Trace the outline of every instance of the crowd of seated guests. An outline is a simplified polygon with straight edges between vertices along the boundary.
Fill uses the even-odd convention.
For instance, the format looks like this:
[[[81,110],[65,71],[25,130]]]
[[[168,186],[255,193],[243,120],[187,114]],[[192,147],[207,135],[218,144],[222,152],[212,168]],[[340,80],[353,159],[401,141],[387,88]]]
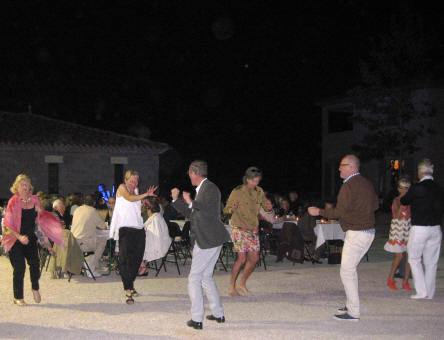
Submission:
[[[318,262],[325,254],[326,248],[325,244],[315,250],[316,238],[314,231],[317,219],[307,214],[307,207],[311,205],[320,205],[316,201],[303,202],[296,191],[291,191],[286,195],[266,193],[265,206],[260,212],[259,223],[261,246],[269,253],[277,255],[277,261],[282,261],[286,258],[292,261],[301,261],[307,260],[307,254],[313,262]],[[43,207],[47,210],[52,211],[60,220],[65,229],[71,229],[76,211],[83,206],[88,206],[91,213],[94,207],[94,217],[99,216],[101,224],[93,227],[103,228],[110,224],[116,199],[111,196],[107,202],[99,195],[88,195],[88,203],[85,204],[85,196],[79,193],[70,194],[66,198],[62,196],[49,196],[42,192],[36,193],[40,199]],[[160,209],[154,212],[143,208],[143,216],[144,222],[148,221],[152,215],[156,215],[156,224],[159,215],[168,227],[169,238],[174,239],[180,238],[189,242],[190,223],[186,222],[182,229],[173,220],[184,220],[183,216],[173,208],[169,199],[159,197],[151,204]],[[92,240],[87,249],[98,250],[101,254],[91,259],[91,268],[99,267],[99,261],[103,251],[103,242],[100,242],[100,246],[91,246]],[[105,249],[115,249],[115,241],[109,239]],[[280,230],[273,229],[274,223],[283,223]],[[289,220],[292,221],[297,220],[298,224],[285,222]],[[84,241],[82,241],[82,250],[86,250]],[[222,215],[224,222],[228,224],[228,220]],[[334,202],[326,202],[326,205],[330,205]],[[79,213],[86,209],[79,209]],[[93,235],[92,230],[88,235]]]
[[[321,258],[324,258],[326,254],[326,247],[325,243],[316,249],[316,236],[314,230],[317,218],[310,216],[307,211],[308,207],[314,204],[320,206],[334,206],[334,201],[326,201],[324,205],[320,202],[311,200],[304,203],[301,202],[296,192],[292,191],[288,196],[266,193],[265,207],[260,212],[259,223],[262,245],[269,252],[276,255],[276,261],[279,262],[286,258],[294,262],[302,262],[305,260],[309,260],[314,263],[320,263]],[[273,229],[274,223],[283,223],[280,229]],[[299,222],[296,224],[291,222],[295,220]]]

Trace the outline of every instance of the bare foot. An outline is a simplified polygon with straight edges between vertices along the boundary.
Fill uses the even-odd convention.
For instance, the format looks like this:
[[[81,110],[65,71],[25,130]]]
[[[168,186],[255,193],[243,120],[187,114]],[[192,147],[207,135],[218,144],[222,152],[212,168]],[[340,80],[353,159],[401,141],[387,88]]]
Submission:
[[[249,296],[253,294],[245,287],[247,286],[239,286],[237,290],[238,290],[238,293],[242,296]]]
[[[229,292],[228,293],[229,296],[232,297],[238,296],[240,295],[236,288],[230,288]]]

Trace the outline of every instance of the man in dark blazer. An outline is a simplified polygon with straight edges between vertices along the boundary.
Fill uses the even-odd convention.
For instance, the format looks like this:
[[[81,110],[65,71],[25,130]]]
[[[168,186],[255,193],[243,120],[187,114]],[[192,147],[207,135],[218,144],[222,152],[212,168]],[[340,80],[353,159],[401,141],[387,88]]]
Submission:
[[[194,244],[192,264],[188,279],[188,290],[191,302],[191,309],[192,319],[187,322],[187,326],[197,329],[202,329],[202,325],[204,313],[204,303],[202,289],[205,290],[212,314],[206,318],[221,323],[225,321],[223,308],[217,287],[213,277],[214,268],[219,256],[223,243],[231,239],[221,219],[221,194],[216,185],[207,179],[207,163],[203,161],[193,161],[189,167],[188,172],[192,185],[196,187],[195,199],[191,200],[191,194],[185,191],[179,199],[180,190],[176,188],[171,190],[172,204],[177,211],[190,220],[191,226],[190,238]]]

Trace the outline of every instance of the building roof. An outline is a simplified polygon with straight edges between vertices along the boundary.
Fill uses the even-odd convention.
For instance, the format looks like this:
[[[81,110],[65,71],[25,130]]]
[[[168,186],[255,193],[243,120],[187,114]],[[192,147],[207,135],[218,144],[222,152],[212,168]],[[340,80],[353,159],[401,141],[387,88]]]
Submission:
[[[2,129],[0,136],[0,143],[5,144],[61,145],[66,146],[97,147],[104,146],[102,147],[125,148],[150,149],[157,153],[162,153],[170,148],[167,144],[130,136],[113,132],[90,127],[29,113],[18,113],[4,112],[0,111],[0,125]]]

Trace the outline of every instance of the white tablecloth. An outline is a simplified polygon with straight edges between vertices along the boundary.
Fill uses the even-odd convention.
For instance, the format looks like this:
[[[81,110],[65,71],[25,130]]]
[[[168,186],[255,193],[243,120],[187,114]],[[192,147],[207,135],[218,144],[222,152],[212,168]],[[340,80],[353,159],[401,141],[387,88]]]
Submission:
[[[279,222],[273,223],[273,229],[277,230],[281,230],[283,228],[283,224],[286,223],[295,223],[293,224],[298,225],[298,222],[296,221],[281,221],[283,222]]]
[[[316,244],[316,249],[328,240],[344,240],[345,238],[345,234],[342,229],[339,223],[323,223],[321,224],[316,224],[314,231],[317,237]]]
[[[180,228],[182,230],[186,222],[186,220],[172,220],[169,222],[173,222],[177,224],[178,224],[178,225]]]

